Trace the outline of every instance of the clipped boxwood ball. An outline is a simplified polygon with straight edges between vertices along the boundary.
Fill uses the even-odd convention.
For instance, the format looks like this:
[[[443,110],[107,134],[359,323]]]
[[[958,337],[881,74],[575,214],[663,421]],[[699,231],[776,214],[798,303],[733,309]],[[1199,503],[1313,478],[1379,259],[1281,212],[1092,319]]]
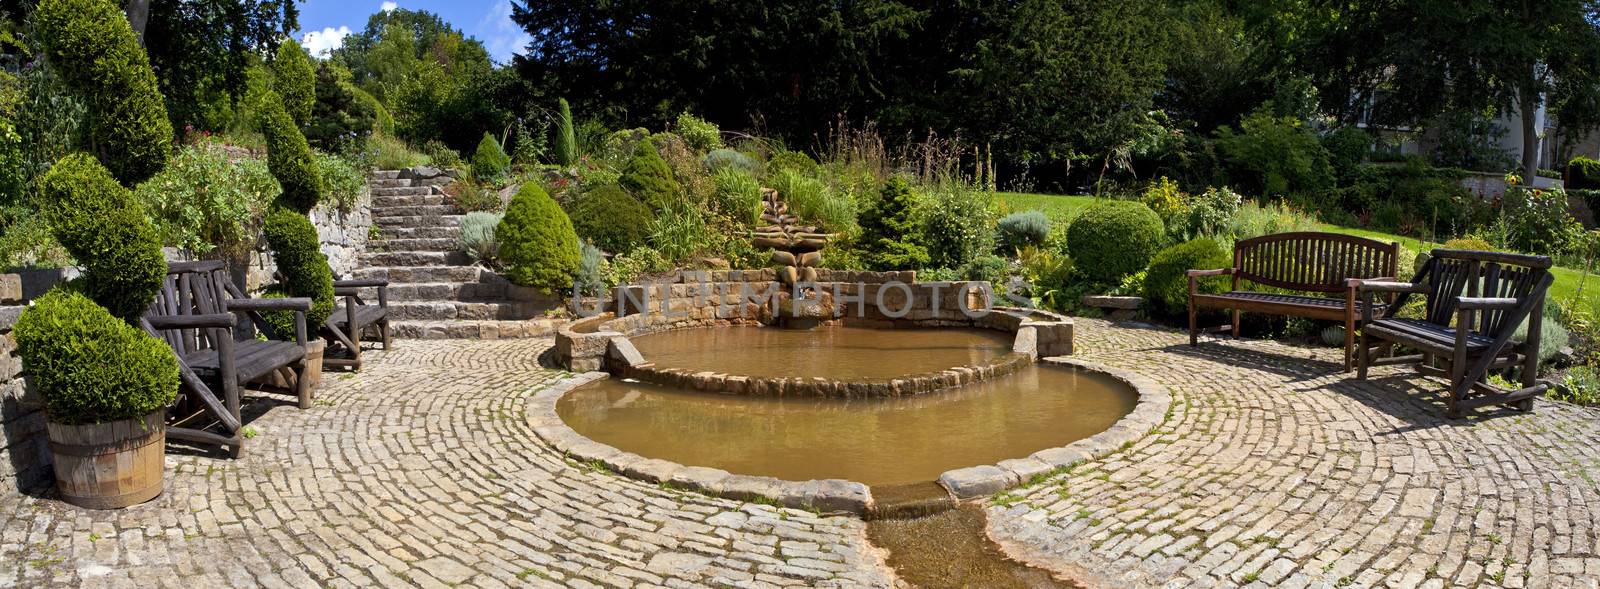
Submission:
[[[94,158],[81,152],[61,158],[41,179],[42,213],[54,236],[84,268],[83,291],[113,314],[131,323],[136,322],[154,298],[167,269],[159,238],[139,202]]]
[[[648,207],[615,185],[603,185],[585,193],[572,205],[571,220],[577,234],[602,250],[615,253],[627,252],[646,242],[654,216]]]
[[[1146,267],[1162,244],[1164,233],[1164,226],[1159,216],[1145,204],[1129,201],[1108,201],[1090,207],[1072,221],[1068,229],[1068,248],[1077,268],[1091,280],[1102,283],[1114,283]]]
[[[525,183],[510,203],[495,233],[499,241],[502,262],[508,266],[507,276],[515,284],[549,289],[563,289],[570,286],[579,268],[580,256],[578,239],[572,223],[568,216],[543,188],[534,183]]]
[[[122,321],[85,296],[69,288],[57,288],[42,296],[21,313],[13,332],[31,384],[42,395],[50,421],[70,425],[97,424],[141,417],[171,405],[179,389],[178,363],[167,344]]]
[[[1187,271],[1191,269],[1214,269],[1230,267],[1231,263],[1230,255],[1216,242],[1209,238],[1200,238],[1164,249],[1155,255],[1146,272],[1143,285],[1144,295],[1155,310],[1171,316],[1187,314],[1188,294],[1188,282]],[[1201,293],[1214,294],[1224,292],[1229,285],[1227,277],[1206,277],[1198,279],[1197,290]]]

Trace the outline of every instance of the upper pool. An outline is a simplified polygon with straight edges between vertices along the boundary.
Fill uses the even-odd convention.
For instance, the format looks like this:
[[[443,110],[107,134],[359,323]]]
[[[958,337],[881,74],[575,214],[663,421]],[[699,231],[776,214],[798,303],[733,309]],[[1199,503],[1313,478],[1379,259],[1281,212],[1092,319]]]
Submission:
[[[677,330],[633,337],[632,341],[644,358],[659,368],[672,368],[759,377],[823,377],[836,380],[881,379],[942,370],[959,366],[986,364],[1012,351],[1012,334],[978,329],[872,329],[845,327],[827,327],[804,331],[749,326],[708,329]]]

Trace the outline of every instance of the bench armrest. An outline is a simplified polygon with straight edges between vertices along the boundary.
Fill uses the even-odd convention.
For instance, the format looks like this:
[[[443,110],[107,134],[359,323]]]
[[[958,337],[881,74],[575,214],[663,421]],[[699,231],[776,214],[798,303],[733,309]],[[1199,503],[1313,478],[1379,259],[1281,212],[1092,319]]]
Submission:
[[[1483,310],[1512,309],[1518,306],[1522,301],[1512,298],[1461,297],[1457,297],[1458,308],[1464,310]]]
[[[1421,293],[1426,293],[1426,287],[1422,285],[1418,285],[1411,283],[1372,280],[1365,280],[1355,285],[1359,291],[1364,292]]]
[[[353,288],[376,287],[384,287],[389,285],[389,281],[384,279],[357,279],[353,280],[336,280],[333,284],[335,288],[342,288],[346,287]]]
[[[146,319],[152,328],[158,330],[191,329],[198,328],[233,328],[237,321],[236,316],[230,313],[214,314],[166,316],[148,317]]]
[[[312,299],[303,297],[287,298],[241,299],[228,299],[224,305],[230,310],[261,311],[309,311],[312,307]]]
[[[1346,286],[1350,288],[1359,288],[1363,283],[1370,282],[1397,282],[1397,277],[1375,277],[1373,278],[1346,278]]]
[[[1186,271],[1187,277],[1200,277],[1213,276],[1230,275],[1235,273],[1237,269],[1231,268],[1222,268],[1218,269],[1191,269]]]

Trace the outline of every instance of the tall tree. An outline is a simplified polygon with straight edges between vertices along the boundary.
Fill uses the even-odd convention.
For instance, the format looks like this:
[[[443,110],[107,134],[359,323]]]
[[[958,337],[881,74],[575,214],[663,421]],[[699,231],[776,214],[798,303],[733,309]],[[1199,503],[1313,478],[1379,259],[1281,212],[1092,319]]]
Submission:
[[[246,70],[255,58],[275,52],[280,41],[298,28],[298,9],[293,0],[149,0],[149,18],[143,41],[159,80],[174,126],[180,129],[187,125],[213,130],[232,122],[224,117],[245,91]]]

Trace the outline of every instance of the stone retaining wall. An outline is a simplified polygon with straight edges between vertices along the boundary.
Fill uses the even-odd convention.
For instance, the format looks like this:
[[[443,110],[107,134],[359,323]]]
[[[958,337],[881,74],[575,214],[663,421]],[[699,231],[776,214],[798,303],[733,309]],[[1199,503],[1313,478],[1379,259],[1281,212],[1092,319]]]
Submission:
[[[52,482],[51,456],[45,430],[45,416],[41,399],[28,389],[22,375],[22,365],[11,330],[26,304],[22,277],[16,274],[2,274],[0,278],[0,497],[47,487]],[[29,291],[38,290],[40,295],[49,285],[30,285]]]

